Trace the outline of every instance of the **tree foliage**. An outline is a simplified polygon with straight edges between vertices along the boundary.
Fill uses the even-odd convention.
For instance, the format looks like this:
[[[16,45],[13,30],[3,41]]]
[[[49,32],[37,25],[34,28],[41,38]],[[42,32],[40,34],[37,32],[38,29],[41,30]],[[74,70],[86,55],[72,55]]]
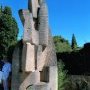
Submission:
[[[72,42],[71,46],[73,50],[76,50],[77,48],[77,44],[76,39],[74,33],[72,36]]]
[[[66,40],[60,36],[54,36],[53,38],[55,46],[56,51],[57,53],[60,52],[68,52],[72,50],[70,45],[68,41],[69,40]]]
[[[0,14],[0,57],[5,56],[6,56],[9,48],[17,42],[17,41],[18,27],[16,22],[14,18],[12,17],[12,13],[10,8],[9,7],[5,7],[4,10],[3,8]]]
[[[3,14],[9,15],[13,15],[12,14],[11,8],[6,6],[3,10]]]
[[[67,89],[68,87],[69,83],[70,84],[69,78],[67,72],[67,70],[65,70],[65,66],[63,62],[60,60],[58,63],[58,90],[66,90],[66,87]],[[70,90],[68,89],[67,90]]]

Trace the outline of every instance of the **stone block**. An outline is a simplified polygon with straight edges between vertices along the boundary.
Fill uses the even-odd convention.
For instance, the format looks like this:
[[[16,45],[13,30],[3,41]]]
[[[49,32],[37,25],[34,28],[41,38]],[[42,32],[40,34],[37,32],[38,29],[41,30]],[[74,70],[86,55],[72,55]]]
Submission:
[[[52,36],[51,35],[50,30],[49,30],[48,43],[47,50],[47,54],[45,64],[45,66],[57,66],[57,60],[56,55],[55,48]]]
[[[43,3],[41,6],[39,13],[39,24],[38,22],[39,30],[39,44],[42,45],[47,46],[48,44],[48,27],[49,29],[48,24],[48,13],[47,9],[46,4]]]
[[[35,86],[35,90],[50,90],[49,85],[48,84],[44,84],[42,85],[37,85]]]
[[[43,71],[42,70],[45,64],[47,55],[47,48],[45,48],[44,51],[40,52],[40,55],[38,52],[37,64],[37,68],[39,71]],[[42,49],[42,48],[41,47],[41,49]]]
[[[27,43],[25,44],[24,44],[23,48],[22,61],[22,70],[26,72],[35,71],[35,49],[34,45],[29,44],[31,43]]]
[[[24,78],[24,80],[20,86],[19,90],[25,90],[31,86],[34,85],[38,85],[36,84],[40,83],[40,72],[36,70],[36,71],[29,74],[25,80]]]
[[[50,81],[49,79],[50,85],[50,89],[53,90],[58,90],[58,80],[57,76],[58,78],[57,66],[50,66],[49,69],[49,77]]]
[[[21,10],[19,13],[20,17],[22,21],[23,24],[24,22],[23,26],[24,24],[24,30],[23,41],[25,42],[29,42],[33,44],[38,45],[39,43],[39,33],[36,29],[35,31],[34,25],[35,23],[32,16],[32,13],[29,12],[29,10]],[[22,19],[22,17],[23,17],[23,18]],[[23,19],[24,19],[24,20],[23,21]]]
[[[37,30],[33,29],[32,34],[32,43],[36,45],[39,45],[39,32]]]
[[[23,37],[23,41],[28,42],[32,42],[32,32],[34,28],[34,24],[33,20],[32,15],[29,11],[30,10],[22,10],[19,12],[20,18],[24,26],[24,32]]]
[[[31,23],[32,19],[32,15],[28,12],[30,11],[23,11],[24,19],[25,17],[24,30],[23,41],[27,41],[31,42],[32,40],[32,30],[33,24]]]
[[[37,85],[33,85],[29,86],[26,90],[50,90],[49,86],[50,85],[42,82],[38,83]]]

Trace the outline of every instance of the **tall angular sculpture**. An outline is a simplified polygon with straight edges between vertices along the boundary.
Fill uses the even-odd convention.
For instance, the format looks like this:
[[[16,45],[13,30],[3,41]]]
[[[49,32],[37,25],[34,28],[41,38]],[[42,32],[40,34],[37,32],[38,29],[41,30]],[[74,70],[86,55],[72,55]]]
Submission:
[[[22,44],[19,43],[16,48],[13,55],[12,68],[12,90],[58,90],[57,84],[58,86],[57,79],[57,62],[56,55],[52,38],[49,27],[48,20],[48,13],[47,6],[45,2],[46,1],[40,0],[29,0],[28,6],[28,10],[20,10],[19,13],[20,17],[24,27],[24,33],[23,37]]]

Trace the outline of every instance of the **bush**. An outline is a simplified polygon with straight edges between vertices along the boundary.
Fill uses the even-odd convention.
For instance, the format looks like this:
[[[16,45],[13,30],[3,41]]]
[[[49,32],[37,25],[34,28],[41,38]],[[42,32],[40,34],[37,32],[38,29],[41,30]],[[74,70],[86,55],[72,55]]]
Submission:
[[[69,83],[70,83],[69,78],[67,74],[67,70],[64,69],[65,66],[63,62],[60,60],[60,62],[58,62],[58,90],[65,90],[65,89]]]

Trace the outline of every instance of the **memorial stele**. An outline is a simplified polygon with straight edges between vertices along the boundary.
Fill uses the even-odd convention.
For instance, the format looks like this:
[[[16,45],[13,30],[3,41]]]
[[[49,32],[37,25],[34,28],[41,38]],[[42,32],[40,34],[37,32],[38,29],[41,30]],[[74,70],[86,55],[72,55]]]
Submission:
[[[12,75],[11,90],[58,90],[58,80],[57,75],[58,77],[57,70],[57,60],[54,45],[50,30],[49,25],[48,15],[48,11],[46,3],[44,0],[28,0],[28,9],[26,10],[19,10],[19,15],[23,25],[24,29],[23,37],[22,40],[22,44],[17,44],[16,48],[15,49],[13,54],[12,67]]]

